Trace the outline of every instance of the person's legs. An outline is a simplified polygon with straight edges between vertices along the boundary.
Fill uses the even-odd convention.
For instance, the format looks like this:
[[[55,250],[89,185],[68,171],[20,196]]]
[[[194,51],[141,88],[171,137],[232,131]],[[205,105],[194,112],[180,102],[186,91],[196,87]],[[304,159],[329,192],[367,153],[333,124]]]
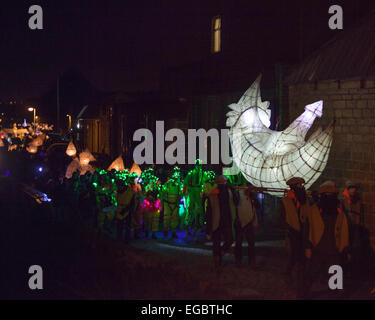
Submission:
[[[122,241],[123,239],[124,220],[125,219],[117,219],[119,218],[116,219],[117,225],[117,233],[116,231],[117,236],[117,240]]]
[[[139,233],[141,229],[142,225],[142,212],[139,204],[138,202],[137,207],[135,213],[132,217],[133,217],[132,221],[134,229],[134,238],[139,238]]]
[[[199,233],[202,232],[204,226],[205,218],[203,206],[202,199],[199,195],[198,206],[197,205],[198,216],[198,231]]]
[[[313,284],[318,273],[319,267],[319,259],[313,254],[312,258],[307,260],[306,263],[304,270],[303,276],[299,280],[297,283],[297,298],[303,298],[301,299],[309,298],[311,293],[311,288]]]
[[[179,224],[179,206],[176,204],[172,212],[171,219],[171,223],[170,225],[172,233],[172,238],[176,238],[177,237],[176,232],[177,229]]]
[[[145,235],[147,239],[149,235],[149,233],[152,229],[152,213],[148,211],[145,211],[143,215],[144,219],[144,225]]]
[[[237,225],[236,223],[236,229],[235,244],[236,242],[235,249],[235,257],[236,263],[237,265],[241,265],[242,261],[242,249],[243,235],[243,231],[239,222]]]
[[[129,212],[125,218],[125,241],[128,242],[130,240],[131,236],[131,226],[132,216],[130,212]]]
[[[156,233],[159,229],[159,223],[160,213],[159,211],[155,211],[151,213],[152,217],[151,216],[152,222],[152,236],[155,240],[156,238]]]
[[[293,268],[297,262],[298,248],[299,246],[298,241],[299,241],[297,236],[296,234],[297,232],[289,229],[287,235],[290,246],[290,252],[286,269],[286,273],[291,275]]]
[[[234,241],[233,239],[232,226],[230,225],[228,226],[222,227],[222,234],[224,239],[224,243],[222,249],[221,248],[221,253],[224,254],[230,251],[231,248]]]
[[[351,235],[351,260],[349,261],[345,261],[345,264],[347,268],[347,273],[351,276],[355,275],[359,268],[361,259],[361,229],[359,225],[352,224],[350,229]]]
[[[206,234],[206,238],[209,239],[210,239],[211,232],[212,226],[212,210],[208,210],[205,215],[206,229],[205,228]]]
[[[98,211],[97,220],[97,236],[95,241],[93,245],[94,249],[95,248],[102,235],[104,223],[106,217],[106,213],[101,210]]]
[[[193,233],[197,233],[200,229],[200,225],[201,213],[203,210],[202,203],[202,199],[200,195],[200,190],[194,190],[196,189],[192,190],[191,189],[191,194],[189,196],[190,200],[189,201],[189,213],[191,221],[191,226],[193,230]]]
[[[214,267],[217,268],[221,266],[221,252],[220,248],[221,236],[221,231],[218,229],[212,233],[213,249]]]
[[[249,224],[245,226],[244,231],[245,236],[248,243],[248,265],[255,265],[255,239],[254,228],[252,223],[249,223]]]
[[[170,204],[166,203],[164,203],[164,214],[163,221],[164,237],[166,237],[168,236],[168,232],[170,228],[171,224],[171,214],[172,214],[170,206],[171,206]]]
[[[192,230],[192,234],[196,234],[195,233],[197,229],[197,222],[198,218],[197,214],[196,205],[195,199],[190,202],[189,213],[189,228],[191,232]]]

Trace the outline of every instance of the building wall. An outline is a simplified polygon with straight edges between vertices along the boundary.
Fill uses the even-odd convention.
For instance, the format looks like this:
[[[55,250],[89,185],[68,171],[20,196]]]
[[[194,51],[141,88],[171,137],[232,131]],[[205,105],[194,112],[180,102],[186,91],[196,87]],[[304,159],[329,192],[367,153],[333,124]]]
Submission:
[[[311,132],[320,124],[325,128],[331,120],[336,119],[332,148],[326,168],[322,175],[311,189],[317,189],[319,184],[329,179],[335,181],[342,191],[345,186],[345,182],[349,179],[360,182],[362,195],[365,206],[365,224],[370,234],[370,238],[373,248],[375,248],[375,80],[364,80],[328,81],[324,82],[289,85],[289,123],[304,111],[304,106],[318,100],[324,100],[322,119],[316,120]],[[285,122],[284,126],[289,125]]]
[[[84,129],[83,133],[84,139],[83,143],[84,147],[89,149],[92,152],[109,154],[109,133],[108,122],[104,119],[85,119],[83,121]]]

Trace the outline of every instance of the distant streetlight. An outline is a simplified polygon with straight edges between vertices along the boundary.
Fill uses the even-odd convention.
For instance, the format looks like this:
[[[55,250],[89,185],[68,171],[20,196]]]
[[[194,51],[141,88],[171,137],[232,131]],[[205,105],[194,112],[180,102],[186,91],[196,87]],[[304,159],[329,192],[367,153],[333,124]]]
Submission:
[[[34,122],[34,131],[36,131],[36,108],[32,107],[30,107],[29,106],[28,111],[33,112]]]
[[[69,120],[69,124],[68,131],[69,133],[71,129],[71,115],[67,114],[66,116],[67,116]]]

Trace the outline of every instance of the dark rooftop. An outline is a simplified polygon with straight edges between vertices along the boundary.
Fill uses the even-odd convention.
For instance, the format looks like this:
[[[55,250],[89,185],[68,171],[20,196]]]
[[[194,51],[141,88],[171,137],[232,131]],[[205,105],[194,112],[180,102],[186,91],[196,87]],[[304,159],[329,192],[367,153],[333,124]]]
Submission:
[[[328,80],[355,79],[363,79],[375,76],[375,11],[371,11],[359,24],[351,28],[345,29],[345,18],[344,21],[344,29],[335,31],[339,34],[309,56],[301,63],[292,68],[290,73],[284,81],[288,84],[292,84]]]

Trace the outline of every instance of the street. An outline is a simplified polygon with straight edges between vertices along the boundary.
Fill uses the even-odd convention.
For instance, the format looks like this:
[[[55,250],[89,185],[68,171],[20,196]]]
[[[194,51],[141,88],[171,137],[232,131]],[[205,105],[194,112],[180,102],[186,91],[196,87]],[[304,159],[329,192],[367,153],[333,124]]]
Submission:
[[[211,243],[202,239],[199,243],[185,240],[182,233],[178,233],[179,238],[163,240],[161,232],[157,234],[158,240],[146,239],[131,240],[130,246],[117,241],[107,234],[95,250],[89,247],[89,239],[93,236],[92,231],[82,229],[77,222],[56,220],[47,214],[51,213],[20,192],[16,183],[2,178],[1,183],[2,196],[1,207],[1,219],[3,226],[1,235],[2,255],[1,270],[4,277],[1,298],[10,299],[295,299],[295,288],[293,284],[286,284],[282,275],[285,264],[286,254],[282,240],[256,241],[257,269],[253,270],[245,266],[235,267],[232,253],[225,255],[223,267],[219,274],[213,271]],[[369,265],[360,278],[347,284],[351,289],[344,298],[375,298],[370,293],[375,283],[372,279],[365,279],[374,269]],[[28,286],[28,270],[31,265],[40,265],[43,270],[43,290],[30,290]],[[318,294],[317,298],[325,298]]]

